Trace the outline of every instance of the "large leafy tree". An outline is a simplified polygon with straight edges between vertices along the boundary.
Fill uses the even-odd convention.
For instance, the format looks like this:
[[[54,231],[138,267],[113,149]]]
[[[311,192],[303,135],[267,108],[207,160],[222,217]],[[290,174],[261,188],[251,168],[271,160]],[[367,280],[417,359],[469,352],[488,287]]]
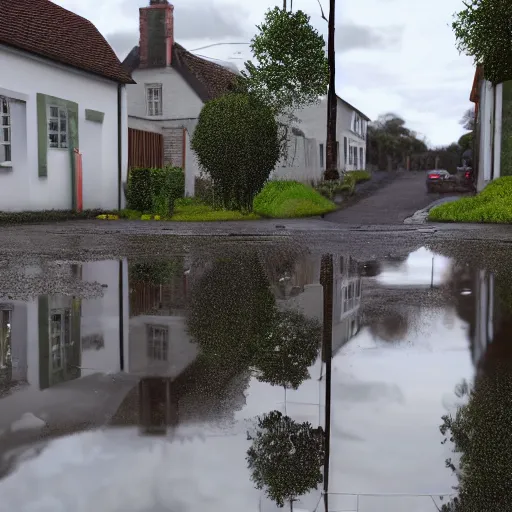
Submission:
[[[250,210],[255,196],[261,189],[278,161],[280,153],[278,127],[273,110],[255,96],[236,92],[206,103],[201,111],[192,141],[192,148],[196,151],[200,165],[213,181],[215,189],[219,193],[225,207]]]
[[[254,58],[246,63],[239,85],[241,89],[254,95],[271,107],[279,123],[280,154],[285,160],[288,155],[288,149],[291,126],[299,121],[295,113],[299,110],[318,101],[321,96],[327,94],[328,80],[328,66],[325,51],[325,40],[311,25],[309,16],[302,11],[290,12],[277,7],[267,11],[264,21],[261,25],[257,26],[258,32],[251,41],[251,48]]]
[[[320,96],[326,94],[328,83],[328,70],[324,38],[311,26],[309,16],[300,10],[294,12],[286,11],[277,7],[266,12],[264,22],[257,27],[259,32],[251,41],[251,47],[256,63],[249,60],[246,64],[246,70],[242,72],[243,80],[249,91],[262,99],[278,113],[290,112],[316,102]]]
[[[495,84],[512,79],[512,40],[511,17],[511,6],[509,0],[466,0],[464,9],[455,14],[455,18],[452,25],[457,41],[457,47],[460,52],[473,57],[475,64],[484,64],[484,77]]]
[[[267,496],[274,501],[279,507],[283,507],[286,502],[290,502],[290,507],[293,511],[293,501],[297,498],[318,487],[323,479],[321,469],[324,462],[324,432],[321,427],[315,428],[308,422],[299,423],[277,411],[273,411],[258,418],[256,432],[247,436],[253,443],[247,453],[248,468],[252,471],[252,479],[258,489],[265,489]]]

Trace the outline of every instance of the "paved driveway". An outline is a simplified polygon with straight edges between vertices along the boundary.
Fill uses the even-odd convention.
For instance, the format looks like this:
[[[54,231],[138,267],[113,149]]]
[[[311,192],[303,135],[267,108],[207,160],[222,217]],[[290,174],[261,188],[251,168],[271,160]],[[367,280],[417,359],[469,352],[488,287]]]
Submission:
[[[364,225],[401,224],[408,217],[441,197],[441,194],[427,194],[425,182],[426,172],[401,172],[391,183],[384,186],[380,190],[352,206],[325,216],[325,220],[335,223],[358,225]]]

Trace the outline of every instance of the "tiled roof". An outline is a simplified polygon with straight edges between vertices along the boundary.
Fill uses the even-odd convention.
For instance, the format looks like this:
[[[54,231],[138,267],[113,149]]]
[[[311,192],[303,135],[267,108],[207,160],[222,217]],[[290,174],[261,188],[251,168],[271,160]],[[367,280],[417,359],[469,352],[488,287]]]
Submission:
[[[85,19],[47,0],[0,0],[0,43],[9,46],[110,79],[119,83],[134,83],[129,73],[124,69],[112,48],[92,23]]]
[[[173,47],[171,65],[185,80],[192,88],[200,98],[204,102],[211,100],[223,95],[231,89],[236,79],[237,75],[226,68],[215,63],[194,55],[177,43],[173,43]],[[139,47],[135,46],[132,50],[123,63],[128,72],[132,72],[138,68],[140,63],[139,54]]]

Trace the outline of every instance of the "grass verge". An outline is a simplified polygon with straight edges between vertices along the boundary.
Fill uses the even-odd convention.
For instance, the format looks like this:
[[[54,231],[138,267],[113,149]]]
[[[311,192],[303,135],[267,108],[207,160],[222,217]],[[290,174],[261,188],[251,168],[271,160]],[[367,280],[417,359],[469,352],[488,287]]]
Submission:
[[[428,220],[435,222],[483,223],[512,223],[512,176],[504,176],[493,181],[486,186],[484,190],[475,196],[462,198],[456,201],[440,205],[432,209],[429,214]]]
[[[200,222],[223,221],[250,220],[254,220],[259,219],[259,216],[253,213],[248,213],[214,208],[203,203],[195,199],[190,199],[180,199],[175,202],[174,212],[172,216],[168,218],[157,215],[146,214],[133,210],[123,210],[120,215],[121,218],[131,220],[157,220],[184,222]]]
[[[320,194],[311,187],[294,181],[270,181],[254,199],[253,207],[255,213],[264,217],[277,218],[295,218],[321,215],[336,210],[335,204]]]

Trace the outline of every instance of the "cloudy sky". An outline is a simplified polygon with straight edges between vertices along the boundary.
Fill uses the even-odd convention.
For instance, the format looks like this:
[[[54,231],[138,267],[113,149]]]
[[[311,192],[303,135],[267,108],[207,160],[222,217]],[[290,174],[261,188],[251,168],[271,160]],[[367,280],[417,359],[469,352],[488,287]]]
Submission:
[[[450,26],[453,13],[462,8],[462,0],[432,0],[425,2],[406,0],[338,0],[336,17],[337,61],[337,93],[373,119],[382,113],[393,112],[402,116],[410,127],[426,137],[432,145],[450,144],[465,132],[458,123],[465,109],[470,108],[469,96],[474,72],[471,59],[458,53]],[[175,39],[188,49],[199,55],[230,61],[241,67],[250,55],[249,44],[227,44],[204,48],[215,43],[248,43],[253,36],[267,9],[282,4],[282,0],[175,0]],[[122,59],[138,41],[138,8],[149,4],[149,0],[87,0],[53,0],[57,3],[91,20],[109,41]],[[311,23],[327,38],[327,23],[321,18],[318,0],[293,0],[293,10],[301,9],[311,16]],[[320,0],[327,16],[329,0]]]

